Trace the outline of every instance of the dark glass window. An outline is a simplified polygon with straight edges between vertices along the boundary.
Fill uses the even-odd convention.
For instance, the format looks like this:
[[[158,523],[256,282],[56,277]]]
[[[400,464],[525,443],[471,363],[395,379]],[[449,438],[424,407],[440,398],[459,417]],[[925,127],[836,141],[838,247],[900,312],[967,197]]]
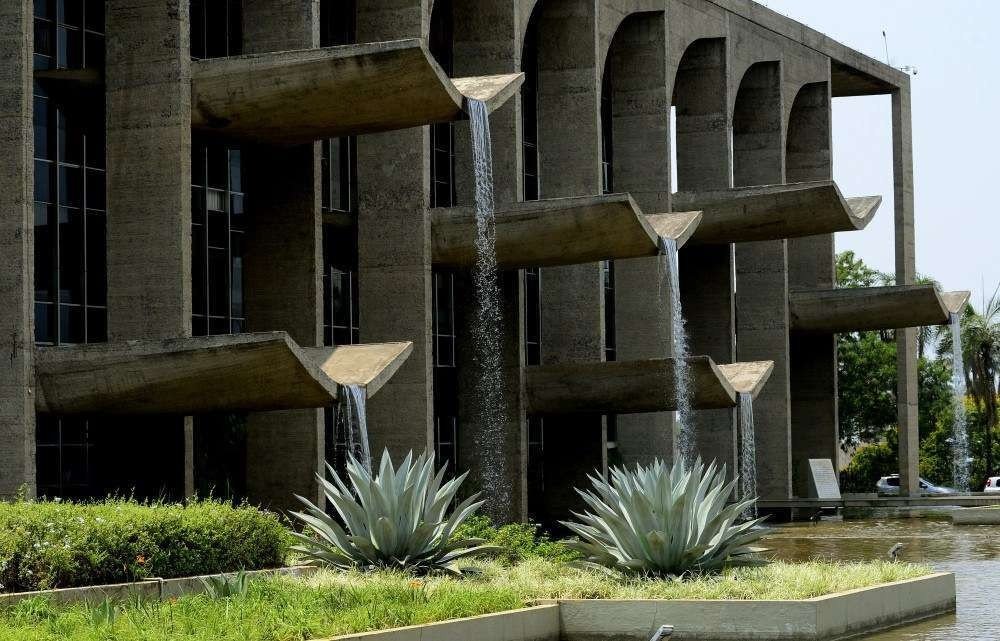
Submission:
[[[524,273],[525,283],[525,348],[527,365],[539,365],[541,361],[541,311],[540,304],[541,288],[540,277],[541,273],[539,268],[526,268]]]
[[[191,33],[190,42],[191,58],[196,59],[205,59],[240,55],[243,50],[243,21],[242,0],[190,0],[190,25]]]
[[[539,200],[540,194],[540,167],[538,145],[537,109],[538,93],[538,33],[537,20],[533,17],[526,32],[522,58],[522,71],[524,75],[524,81],[522,85],[522,136],[523,158],[523,192],[525,201]]]
[[[430,132],[430,207],[450,207],[456,205],[454,125],[450,122],[431,125]],[[428,46],[431,53],[446,74],[451,77],[453,71],[453,19],[451,0],[436,0],[432,14]]]
[[[615,304],[615,269],[614,261],[608,260],[602,262],[602,267],[604,298],[604,321],[605,329],[604,352],[606,361],[616,361],[616,339]]]
[[[322,47],[352,44],[356,41],[356,0],[320,0],[320,42]]]
[[[354,344],[360,342],[360,323],[358,282],[357,209],[355,174],[356,158],[354,151],[355,138],[328,139],[322,143],[322,208],[326,222],[323,227],[324,344],[329,345]]]
[[[101,342],[107,340],[106,198],[105,173],[104,106],[103,94],[76,94],[64,97],[49,92],[44,84],[36,81],[34,92],[34,241],[36,342],[42,344]]]
[[[612,100],[613,92],[612,75],[610,69],[606,69],[604,75],[600,106],[601,128],[601,156],[602,178],[602,193],[607,194],[614,192],[613,159],[613,131]]]
[[[34,69],[59,69],[104,68],[105,0],[34,0]]]
[[[452,474],[457,470],[458,399],[458,371],[456,365],[455,286],[454,273],[434,271],[433,275],[432,322],[434,367],[433,374],[434,397],[435,450],[439,467],[447,463]]]
[[[73,418],[59,418],[49,415],[38,414],[36,425],[36,456],[37,474],[36,478],[38,495],[46,497],[80,498],[89,496],[91,491],[91,456],[92,442],[89,436],[89,422],[83,419]]]
[[[192,145],[192,329],[195,336],[245,332],[246,323],[244,307],[243,260],[246,221],[242,150],[216,142],[206,142],[195,140]]]

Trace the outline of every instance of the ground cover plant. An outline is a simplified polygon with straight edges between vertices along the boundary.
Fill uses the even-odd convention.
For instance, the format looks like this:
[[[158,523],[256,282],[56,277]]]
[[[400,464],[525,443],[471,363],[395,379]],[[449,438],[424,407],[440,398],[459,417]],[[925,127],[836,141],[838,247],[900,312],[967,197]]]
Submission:
[[[477,575],[460,579],[444,574],[421,579],[399,571],[321,571],[307,579],[276,577],[250,580],[244,592],[221,598],[202,594],[161,602],[132,602],[56,607],[39,597],[0,610],[0,641],[288,641],[302,641],[343,634],[417,624],[514,609],[544,598],[780,599],[805,598],[928,574],[929,568],[905,563],[774,563],[767,566],[735,568],[685,581],[653,580],[602,573],[533,556],[513,566],[499,561],[479,562]]]
[[[143,504],[126,500],[109,500],[91,504],[19,501],[0,505],[0,591],[10,592],[126,582],[152,577],[166,578],[276,567],[284,565],[290,544],[288,531],[275,515],[249,506],[238,506],[216,501],[193,501],[186,504]]]

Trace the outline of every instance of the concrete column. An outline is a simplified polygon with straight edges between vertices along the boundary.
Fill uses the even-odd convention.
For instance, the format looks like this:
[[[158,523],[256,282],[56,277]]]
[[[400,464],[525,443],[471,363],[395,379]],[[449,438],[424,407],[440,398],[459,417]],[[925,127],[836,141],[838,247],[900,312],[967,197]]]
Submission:
[[[191,169],[189,1],[185,0],[108,0],[106,7],[106,53],[107,193],[108,341],[191,336]],[[193,494],[193,456],[185,455],[178,465],[183,467],[184,493]],[[177,429],[184,432],[186,453],[193,444],[192,418],[177,419]]]
[[[359,278],[362,338],[366,342],[410,340],[415,344],[412,354],[402,367],[368,404],[368,426],[373,454],[379,455],[384,447],[397,459],[410,450],[419,453],[433,450],[433,414],[431,324],[431,283],[430,225],[426,210],[429,202],[429,127],[423,127],[358,137],[359,235]],[[360,4],[358,15],[358,42],[426,36],[430,8],[427,0],[379,0]]]
[[[697,39],[687,47],[678,65],[673,92],[673,103],[676,109],[677,187],[679,191],[694,191],[731,187],[731,130],[728,109],[727,57],[725,38]],[[691,354],[709,355],[719,364],[736,361],[733,245],[684,248],[681,252],[679,262],[682,308],[686,319]],[[736,468],[736,413],[732,410],[703,410],[695,413],[695,436],[698,452],[707,460],[715,459],[734,472]]]
[[[670,191],[670,164],[669,98],[666,79],[665,13],[641,13],[625,19],[614,36],[605,65],[607,71],[613,74],[613,136],[616,191],[632,193],[645,213],[669,211],[669,202],[663,202],[662,195]],[[664,278],[662,257],[652,257],[615,261],[617,346],[619,361],[670,356],[674,350],[670,328],[673,314]],[[649,464],[656,458],[672,460],[674,445],[674,419],[672,411],[618,416],[617,446],[623,465]]]
[[[892,93],[893,166],[894,182],[896,283],[900,285],[913,284],[915,276],[915,258],[913,172],[910,90],[908,82]],[[919,495],[918,378],[918,359],[917,330],[913,328],[896,329],[897,363],[897,407],[899,430],[899,456],[900,494],[905,495]]]
[[[476,386],[480,378],[472,330],[478,307],[471,270],[456,278],[456,311],[460,314],[457,352],[460,392],[458,455],[460,469],[470,471],[469,487],[485,491],[486,504],[482,510],[498,522],[527,520],[527,436],[523,397],[523,328],[523,290],[518,272],[501,273],[502,335],[505,417],[501,425],[488,424],[484,419]],[[520,71],[522,37],[518,30],[520,6],[503,0],[465,0],[453,2],[453,21],[456,26],[453,41],[455,77],[514,72]],[[520,98],[519,94],[490,116],[495,201],[498,206],[519,201],[522,192],[521,127]],[[456,188],[459,205],[474,206],[475,177],[468,120],[455,124]]]
[[[539,51],[538,124],[543,198],[597,194],[601,191],[600,166],[599,84],[595,3],[580,3],[569,0],[545,0],[538,15]],[[542,269],[543,294],[541,299],[543,364],[576,361],[591,362],[603,360],[603,319],[604,307],[601,269],[597,264]],[[551,518],[562,518],[582,504],[571,487],[587,485],[587,473],[604,473],[606,466],[606,435],[603,417],[598,415],[567,417],[546,417],[545,494],[541,511]]]
[[[31,498],[35,495],[35,424],[33,352],[34,347],[33,160],[32,36],[33,24],[31,3],[22,1],[4,3],[0,8],[0,146],[6,150],[4,162],[0,166],[0,254],[5,258],[5,267],[0,273],[0,401],[0,499],[13,498],[23,487]]]
[[[791,334],[790,339],[791,359],[790,370],[791,412],[794,488],[796,495],[804,496],[807,490],[806,464],[809,458],[825,458],[837,463],[839,448],[837,393],[837,343],[835,335],[811,335]],[[786,176],[789,183],[832,179],[832,162],[831,145],[832,135],[830,86],[828,82],[806,84],[801,88],[792,105],[788,122],[786,148]],[[833,288],[836,284],[834,234],[788,239],[789,285],[791,289]]]
[[[284,330],[301,346],[322,345],[322,242],[320,200],[320,152],[318,142],[286,149],[256,148],[245,154],[249,196],[248,207],[251,222],[245,255],[246,309],[249,332]],[[322,493],[314,475],[324,471],[325,437],[322,410],[311,409],[279,412],[251,413],[247,419],[247,493],[251,501],[277,509],[297,508],[296,493],[321,502]],[[247,0],[244,5],[244,53],[256,53],[311,48],[319,45],[319,3],[314,0]]]
[[[739,361],[775,360],[775,368],[769,381],[754,403],[758,488],[761,497],[769,500],[791,497],[790,348],[788,334],[788,264],[786,240],[744,243],[735,247],[736,265],[737,350]],[[764,62],[752,65],[745,74],[736,97],[733,115],[733,166],[735,186],[779,184],[784,182],[785,137],[783,129],[780,62]]]

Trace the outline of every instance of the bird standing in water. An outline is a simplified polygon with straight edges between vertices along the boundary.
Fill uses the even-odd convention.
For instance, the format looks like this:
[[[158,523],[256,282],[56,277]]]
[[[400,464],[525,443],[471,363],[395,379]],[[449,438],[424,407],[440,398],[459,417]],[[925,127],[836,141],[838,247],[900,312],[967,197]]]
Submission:
[[[898,542],[889,549],[888,554],[889,559],[894,562],[898,561],[898,555],[904,546],[901,542]]]

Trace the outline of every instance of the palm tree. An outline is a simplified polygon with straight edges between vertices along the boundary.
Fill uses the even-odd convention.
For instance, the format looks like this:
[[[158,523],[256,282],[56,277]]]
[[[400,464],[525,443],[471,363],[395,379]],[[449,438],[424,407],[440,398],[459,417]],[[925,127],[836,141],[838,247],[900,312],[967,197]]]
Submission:
[[[985,304],[981,313],[975,311],[970,303],[963,312],[961,337],[967,390],[983,419],[986,475],[991,477],[994,472],[993,447],[993,433],[997,424],[997,406],[998,378],[1000,374],[1000,285]],[[952,339],[950,331],[943,327],[939,333],[938,353],[943,354],[952,352]]]

